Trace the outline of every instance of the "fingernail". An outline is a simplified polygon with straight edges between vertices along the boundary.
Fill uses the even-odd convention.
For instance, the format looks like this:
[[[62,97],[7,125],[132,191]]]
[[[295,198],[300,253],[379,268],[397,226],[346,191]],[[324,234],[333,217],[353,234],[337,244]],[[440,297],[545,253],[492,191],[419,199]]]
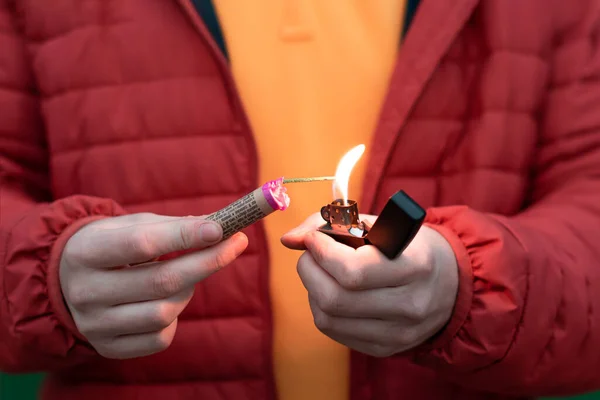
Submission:
[[[220,240],[222,236],[222,231],[221,226],[217,224],[212,222],[208,222],[202,224],[199,229],[200,237],[203,241],[211,243]]]

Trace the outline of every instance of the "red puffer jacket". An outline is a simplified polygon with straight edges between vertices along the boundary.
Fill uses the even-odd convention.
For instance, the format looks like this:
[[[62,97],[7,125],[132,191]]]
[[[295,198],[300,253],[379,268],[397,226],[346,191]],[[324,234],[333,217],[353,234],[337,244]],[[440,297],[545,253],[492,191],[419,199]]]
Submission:
[[[150,357],[121,361],[100,358],[78,333],[62,301],[56,268],[62,247],[75,230],[93,218],[144,211],[175,215],[206,214],[257,187],[257,157],[252,136],[226,65],[188,0],[79,1],[0,0],[0,159],[1,185],[0,290],[0,370],[16,372],[52,371],[43,393],[46,399],[275,399],[271,355],[271,329],[266,248],[261,224],[249,228],[250,248],[235,264],[198,285],[195,296],[182,316],[173,345],[166,351]],[[600,387],[600,1],[516,0],[423,0],[403,47],[375,138],[364,191],[362,210],[376,213],[392,193],[402,187],[429,209],[428,222],[443,232],[455,250],[460,266],[460,288],[453,319],[435,341],[404,355],[382,359],[352,355],[352,399],[496,399],[576,392]]]

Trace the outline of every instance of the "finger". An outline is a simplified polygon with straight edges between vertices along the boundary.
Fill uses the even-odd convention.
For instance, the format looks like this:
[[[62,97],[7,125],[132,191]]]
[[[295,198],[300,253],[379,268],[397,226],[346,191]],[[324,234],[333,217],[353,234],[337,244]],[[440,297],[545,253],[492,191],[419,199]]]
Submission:
[[[167,328],[175,321],[191,300],[194,291],[193,287],[182,291],[166,299],[120,305],[103,309],[100,314],[91,314],[89,320],[82,324],[81,332],[88,340],[98,338],[112,338],[117,336],[155,332]]]
[[[319,213],[315,213],[306,219],[302,224],[290,231],[284,234],[280,239],[282,244],[290,249],[295,250],[305,250],[304,242],[304,238],[307,233],[316,231],[319,227],[325,224],[325,222]]]
[[[131,214],[108,218],[103,219],[93,222],[89,225],[85,225],[99,230],[114,229],[128,227],[135,225],[144,224],[155,223],[179,220],[186,218],[193,218],[192,216],[184,217],[167,216],[150,213],[134,213],[136,214]],[[137,265],[140,263],[133,262],[129,265]]]
[[[167,216],[151,213],[136,213],[134,214],[130,214],[104,219],[97,221],[99,229],[112,229],[146,223],[157,223],[177,220],[190,217]]]
[[[336,279],[339,284],[343,287],[350,290],[363,290],[375,288],[392,287],[404,285],[426,275],[430,272],[430,266],[416,265],[410,257],[402,256],[395,260],[389,260],[378,250],[373,246],[363,246],[355,250],[337,242],[333,238],[318,232],[307,234],[304,240],[305,245],[319,266],[320,266]]]
[[[406,351],[415,346],[408,346],[394,347],[368,341],[357,339],[353,336],[337,334],[326,334],[329,338],[349,348],[361,353],[374,357],[381,358],[390,357]]]
[[[146,356],[166,350],[171,344],[177,329],[177,319],[170,325],[161,331],[141,334],[120,336],[94,345],[99,354],[106,358],[117,359],[127,359]]]
[[[420,329],[418,325],[407,324],[397,321],[361,318],[348,318],[334,317],[326,314],[318,307],[315,301],[309,299],[310,308],[313,314],[315,326],[324,334],[331,337],[336,337],[346,341],[354,341],[371,344],[371,351],[375,350],[381,352],[387,349],[390,355],[415,346],[423,342],[427,339],[426,333]]]
[[[420,304],[419,299],[413,299],[414,294],[410,287],[396,288],[387,288],[358,291],[348,290],[344,288],[326,272],[317,265],[310,253],[304,253],[298,263],[298,274],[312,301],[316,303],[321,311],[330,316],[352,318],[367,318],[401,320],[408,324],[412,321],[420,320],[415,310],[420,311],[424,306]]]
[[[346,335],[330,334],[325,334],[330,338],[335,341],[349,348],[361,353],[374,357],[382,358],[391,356],[398,353],[395,349],[388,348],[387,346],[382,346],[378,344],[362,340],[356,339],[350,336]],[[404,350],[400,350],[400,352]]]
[[[218,242],[222,237],[222,229],[219,224],[199,218],[185,218],[153,223],[133,225],[112,229],[105,229],[92,232],[82,237],[85,242],[81,244],[84,260],[83,264],[92,267],[114,267],[134,263],[144,262],[169,253],[193,249],[205,248]]]
[[[90,276],[89,295],[95,304],[115,305],[168,298],[181,291],[194,285],[233,262],[247,248],[248,240],[245,234],[239,233],[217,245],[162,262],[146,264],[134,267],[115,270],[103,270]]]

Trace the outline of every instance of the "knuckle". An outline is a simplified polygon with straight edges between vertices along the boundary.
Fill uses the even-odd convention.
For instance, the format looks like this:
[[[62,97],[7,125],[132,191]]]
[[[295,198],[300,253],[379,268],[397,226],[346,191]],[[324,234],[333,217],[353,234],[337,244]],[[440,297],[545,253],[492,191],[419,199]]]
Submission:
[[[434,268],[435,258],[431,251],[424,251],[422,252],[418,252],[414,255],[415,267],[420,276],[427,276],[433,273]]]
[[[179,274],[173,271],[166,268],[158,268],[153,275],[152,284],[152,290],[154,294],[160,298],[167,297],[177,292],[182,288],[183,284],[182,280]]]
[[[215,271],[219,271],[225,267],[229,264],[230,260],[229,252],[227,251],[218,251],[214,253],[213,262],[212,260],[213,264],[212,266]]]
[[[428,296],[424,295],[417,295],[419,294],[411,296],[410,301],[410,306],[406,312],[406,316],[411,319],[417,321],[423,321],[427,319],[429,315],[429,311],[430,301]]]
[[[93,302],[93,295],[90,289],[82,285],[70,285],[64,294],[68,303],[76,309],[85,309],[89,307]]]
[[[313,317],[315,326],[322,332],[325,333],[329,331],[332,328],[331,319],[328,315],[322,312],[318,311],[314,312],[313,313]]]
[[[367,351],[368,355],[370,355],[377,358],[383,358],[388,357],[394,355],[394,350],[390,347],[386,345],[376,344],[372,344]]]
[[[366,280],[366,273],[365,269],[359,268],[353,268],[347,265],[344,265],[344,273],[340,282],[344,288],[351,290],[358,290],[364,287],[364,284]]]
[[[314,260],[317,264],[322,264],[326,261],[330,246],[328,243],[323,243],[321,242],[312,249],[311,254]]]
[[[435,259],[434,261],[433,255],[429,254],[426,258],[424,263],[422,263],[420,267],[422,272],[424,276],[428,276],[434,273],[435,263]]]
[[[217,252],[214,258],[214,264],[215,270],[219,270],[223,269],[226,265],[226,257],[221,252]]]
[[[85,338],[89,340],[94,337],[96,332],[95,331],[91,325],[84,323],[80,323],[78,324],[76,320],[76,325],[79,331]]]
[[[81,265],[86,266],[89,252],[87,249],[89,248],[85,236],[81,236],[76,233],[67,243],[64,249],[63,254],[63,259],[67,260],[69,265]]]
[[[154,344],[153,349],[157,352],[163,351],[169,348],[173,340],[173,336],[171,335],[167,332],[163,331],[156,334],[154,340]]]
[[[92,342],[92,345],[98,353],[101,356],[108,359],[113,359],[115,358],[113,352],[109,349],[107,347],[98,345],[94,346]]]
[[[311,256],[308,252],[304,252],[299,258],[297,263],[296,265],[296,269],[298,274],[301,278],[305,276],[306,274],[306,269],[307,263],[308,263]]]
[[[154,249],[145,230],[141,227],[136,227],[132,233],[126,240],[126,244],[128,249],[135,255],[142,258],[152,258]]]
[[[73,319],[78,331],[89,341],[106,339],[114,334],[114,332],[119,330],[120,326],[117,322],[115,322],[110,312],[106,312],[106,310],[93,310],[95,311],[85,313],[73,312]]]
[[[159,302],[156,307],[151,316],[151,322],[152,326],[156,329],[163,329],[169,326],[173,322],[174,318],[172,315],[171,309],[167,303]]]
[[[339,310],[340,306],[340,296],[338,290],[331,290],[327,291],[323,291],[316,296],[316,302],[318,307],[323,311],[327,313],[334,313]]]
[[[396,343],[403,347],[412,345],[418,341],[420,336],[418,330],[413,327],[406,327],[401,330],[393,335],[397,338]]]
[[[178,225],[178,231],[180,240],[180,244],[181,250],[185,250],[189,249],[193,247],[193,239],[194,235],[193,228],[194,225],[187,223],[183,223]]]
[[[121,359],[124,357],[119,350],[109,344],[103,343],[98,343],[90,342],[90,343],[98,353],[101,356],[108,359]]]

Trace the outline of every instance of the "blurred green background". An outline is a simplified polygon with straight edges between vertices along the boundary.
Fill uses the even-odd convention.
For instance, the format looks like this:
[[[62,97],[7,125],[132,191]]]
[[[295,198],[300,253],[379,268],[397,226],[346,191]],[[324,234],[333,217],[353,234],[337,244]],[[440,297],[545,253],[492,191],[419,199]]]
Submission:
[[[0,400],[37,400],[37,390],[43,378],[42,375],[8,375],[0,373]],[[576,400],[600,400],[600,392],[598,393],[575,397],[570,397],[567,399]],[[568,398],[560,398],[564,400]],[[550,398],[545,399],[550,400]]]

